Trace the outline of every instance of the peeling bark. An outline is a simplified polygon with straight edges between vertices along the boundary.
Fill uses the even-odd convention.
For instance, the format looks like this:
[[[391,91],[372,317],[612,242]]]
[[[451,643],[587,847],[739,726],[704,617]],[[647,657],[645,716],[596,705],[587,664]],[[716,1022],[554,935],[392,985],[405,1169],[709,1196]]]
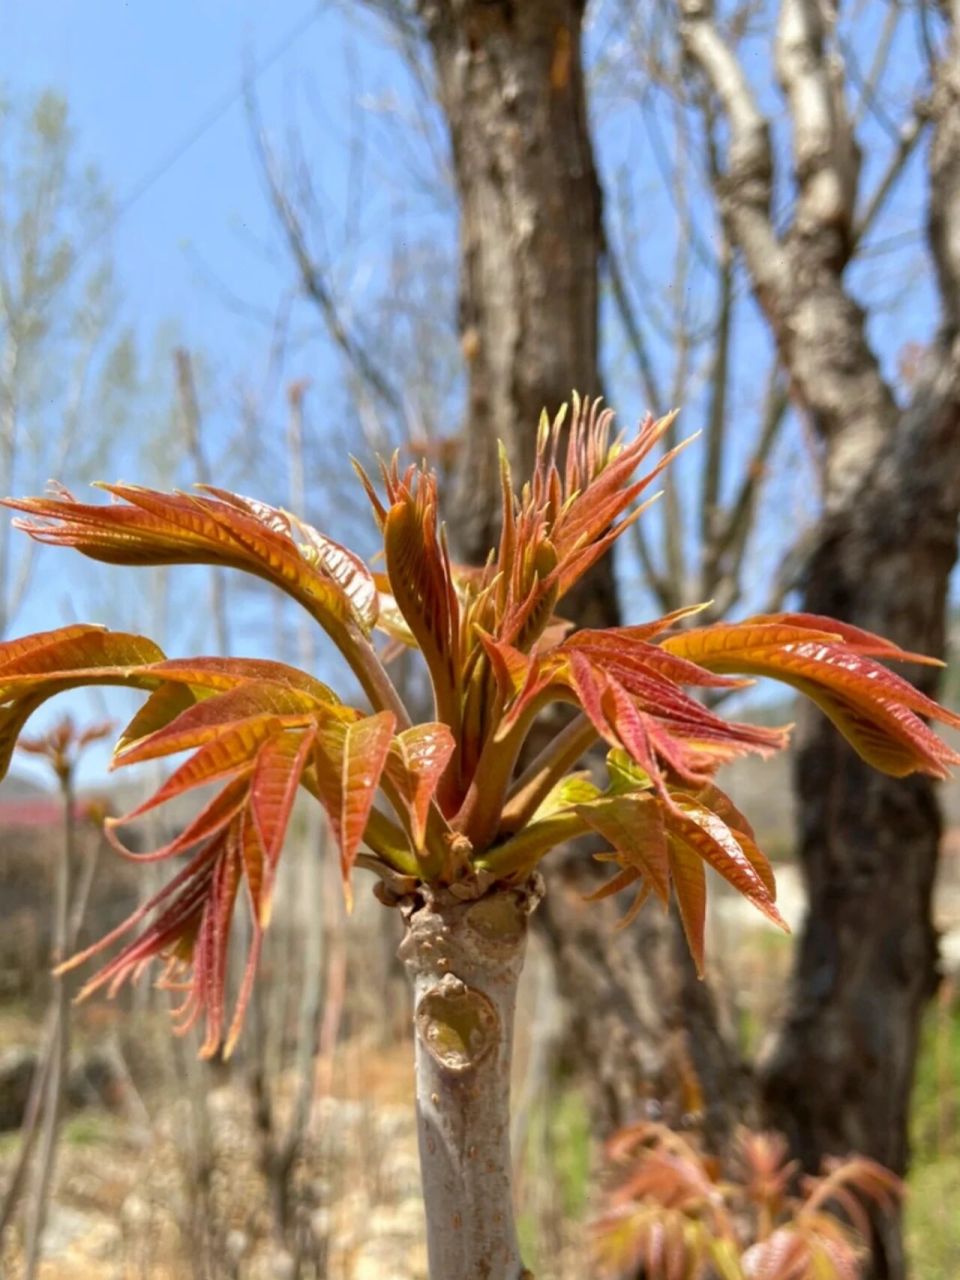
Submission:
[[[432,1280],[522,1280],[529,1275],[521,1261],[514,1218],[510,1140],[510,1074],[517,985],[523,963],[529,917],[543,894],[538,876],[522,889],[495,892],[474,901],[465,901],[444,890],[425,889],[401,904],[407,930],[399,951],[414,991],[417,1115],[430,1270]]]

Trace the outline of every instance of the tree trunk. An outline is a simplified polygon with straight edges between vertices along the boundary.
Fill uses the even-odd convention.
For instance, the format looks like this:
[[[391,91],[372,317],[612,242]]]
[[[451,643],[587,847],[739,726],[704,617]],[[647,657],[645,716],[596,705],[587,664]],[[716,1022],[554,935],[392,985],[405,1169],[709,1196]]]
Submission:
[[[417,1118],[431,1280],[521,1280],[528,1275],[521,1261],[514,1218],[510,1140],[510,1079],[516,990],[524,959],[528,918],[540,899],[543,888],[538,876],[525,887],[465,902],[446,891],[424,889],[402,905],[407,930],[399,952],[410,978],[414,995]]]
[[[587,123],[580,43],[583,3],[570,0],[423,0],[419,7],[435,58],[440,98],[449,125],[459,201],[461,254],[460,333],[469,378],[467,419],[455,502],[460,550],[471,562],[483,562],[497,535],[498,491],[496,441],[504,440],[517,477],[531,474],[540,411],[555,412],[575,388],[583,396],[598,394],[598,265],[602,233],[600,195]],[[612,590],[605,607],[615,610]]]
[[[504,440],[517,478],[530,475],[540,412],[552,413],[576,391],[595,396],[601,388],[598,359],[598,278],[602,239],[602,206],[587,118],[581,54],[582,1],[575,0],[421,0],[419,8],[435,59],[441,103],[449,123],[461,217],[461,336],[470,384],[456,494],[448,515],[458,556],[482,564],[498,533],[499,489],[495,440]],[[538,915],[555,962],[559,989],[571,1012],[563,1057],[587,1083],[598,1134],[605,1135],[638,1116],[646,1099],[679,1117],[688,1099],[701,1098],[714,1135],[729,1126],[742,1082],[738,1057],[718,1032],[710,993],[698,980],[684,952],[676,981],[675,929],[654,911],[647,912],[625,933],[614,933],[610,904],[581,904],[581,894],[596,886],[596,866],[582,850],[571,858],[552,854],[545,867],[550,892]],[[585,626],[610,626],[620,622],[611,557],[606,557],[562,605],[564,615]]]
[[[826,1153],[864,1152],[901,1174],[906,1173],[909,1106],[922,1012],[937,985],[937,940],[930,916],[941,824],[934,786],[925,776],[899,780],[881,776],[860,761],[819,713],[809,712],[802,720],[796,774],[800,820],[800,852],[809,891],[809,911],[799,943],[784,1026],[761,1075],[766,1120],[786,1133],[806,1168],[815,1170]],[[956,554],[957,511],[960,506],[960,418],[955,397],[918,395],[886,449],[826,518],[809,569],[803,606],[878,631],[911,650],[942,656],[948,579]],[[879,1280],[905,1275],[899,1222],[879,1223],[872,1265]],[[934,694],[936,671],[917,668],[917,684]],[[957,379],[940,351],[931,357],[943,377]]]
[[[828,7],[805,0],[780,0],[775,48],[776,73],[788,105],[792,135],[794,202],[792,224],[782,232],[772,216],[776,155],[770,143],[770,126],[711,0],[680,0],[680,33],[687,56],[707,80],[729,128],[724,169],[714,183],[721,216],[745,260],[757,301],[772,328],[795,398],[823,445],[824,512],[805,580],[804,607],[887,635],[909,649],[942,654],[948,577],[955,555],[960,489],[960,53],[956,28],[935,72],[924,118],[934,121],[928,157],[928,243],[940,287],[941,321],[908,408],[900,409],[868,339],[866,318],[843,276],[854,249],[867,230],[858,190],[859,159]],[[908,1112],[921,1013],[938,980],[931,900],[941,824],[934,789],[926,779],[893,780],[873,774],[812,711],[804,718],[796,774],[800,819],[799,851],[808,882],[809,906],[780,1035],[760,1074],[767,1120],[787,1134],[806,1167],[814,1170],[826,1154],[860,1151],[903,1173],[907,1164]],[[879,1222],[871,1259],[878,1280],[900,1280],[905,1271],[899,1221]],[[943,6],[948,23],[958,9]]]

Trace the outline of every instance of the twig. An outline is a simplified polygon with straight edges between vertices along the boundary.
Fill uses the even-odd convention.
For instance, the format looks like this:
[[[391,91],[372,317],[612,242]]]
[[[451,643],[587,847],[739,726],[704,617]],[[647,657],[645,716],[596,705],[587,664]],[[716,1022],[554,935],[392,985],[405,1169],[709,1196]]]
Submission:
[[[24,1245],[24,1280],[34,1280],[39,1262],[42,1239],[55,1163],[70,1045],[68,978],[61,974],[54,974],[53,1004],[56,1011],[54,1022],[55,1031],[51,1041],[50,1064],[43,1093],[43,1115],[39,1137],[40,1148],[30,1199],[27,1206]],[[63,813],[63,845],[57,862],[54,895],[53,957],[56,963],[65,959],[69,948],[72,876],[76,852],[74,798],[71,767],[65,764],[59,773]]]
[[[201,418],[193,362],[190,354],[185,348],[177,348],[174,353],[179,413],[186,450],[195,472],[196,480],[203,484],[212,484],[212,476],[203,446]],[[222,570],[214,566],[210,571],[210,605],[214,623],[215,640],[219,654],[227,655],[230,651],[226,593],[226,586]]]

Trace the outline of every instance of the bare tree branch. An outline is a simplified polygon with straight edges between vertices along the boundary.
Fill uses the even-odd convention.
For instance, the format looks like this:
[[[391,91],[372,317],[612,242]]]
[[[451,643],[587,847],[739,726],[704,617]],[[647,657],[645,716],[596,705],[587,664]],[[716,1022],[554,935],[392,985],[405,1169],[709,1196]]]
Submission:
[[[930,200],[928,229],[930,246],[940,286],[944,329],[954,338],[960,328],[960,0],[952,0],[950,7],[952,27],[948,49],[941,62],[935,84],[931,113],[935,122],[929,157]]]
[[[710,549],[710,559],[704,566],[703,597],[714,599],[714,613],[722,617],[735,606],[741,595],[743,562],[754,520],[759,492],[767,473],[769,458],[782,430],[788,405],[786,382],[776,357],[768,378],[758,442],[745,467],[738,492],[715,534]]]
[[[868,111],[876,113],[877,93],[885,72],[903,11],[899,0],[894,0],[887,6],[887,11],[870,66],[862,80],[860,88],[860,98],[853,116],[852,124],[855,129]]]
[[[900,127],[897,142],[885,169],[855,222],[851,238],[851,253],[869,233],[915,149],[929,120],[929,105],[924,99],[915,104],[914,109]]]
[[[793,232],[800,237],[836,237],[835,253],[839,264],[846,261],[859,173],[859,154],[845,105],[841,65],[836,51],[830,49],[832,33],[823,7],[817,0],[782,0],[777,29],[775,55],[777,73],[788,100],[793,133],[794,170],[797,187]]]
[[[664,411],[664,403],[653,362],[639,319],[628,291],[628,286],[623,273],[618,251],[608,232],[604,238],[603,253],[613,299],[630,350],[634,358],[650,411],[659,417]]]
[[[680,0],[680,33],[686,53],[705,76],[721,104],[731,131],[726,168],[719,190],[721,212],[731,220],[736,240],[747,258],[759,289],[775,298],[786,287],[789,278],[771,216],[773,162],[768,123],[761,112],[743,70],[716,27],[712,0]]]
[[[700,509],[700,538],[702,553],[706,557],[708,547],[713,543],[716,531],[724,459],[727,422],[734,279],[733,256],[728,244],[724,241],[722,252],[722,261],[715,340],[710,371],[710,400],[707,419],[706,459],[704,468]]]
[[[200,411],[192,358],[185,348],[177,348],[174,353],[179,419],[186,449],[199,483],[212,484],[212,476],[203,446]],[[222,569],[214,568],[210,572],[210,605],[214,623],[217,651],[226,655],[230,651],[225,578]]]
[[[300,217],[284,186],[275,158],[268,145],[260,124],[253,96],[248,94],[247,103],[253,141],[270,200],[297,268],[304,293],[315,304],[329,336],[366,389],[403,423],[407,420],[403,396],[356,335],[350,332],[343,319],[333,290],[310,250],[307,235]]]
[[[828,454],[827,503],[839,503],[857,487],[880,441],[894,429],[898,410],[866,338],[864,314],[845,288],[841,273],[849,255],[857,158],[835,69],[829,62],[827,33],[812,0],[784,0],[777,38],[778,70],[791,106],[798,211],[782,242],[775,239],[768,220],[773,174],[767,127],[736,58],[720,36],[708,0],[681,0],[681,35],[688,53],[713,88],[731,129],[726,169],[718,183],[718,200],[731,236],[743,252],[758,301],[766,313],[796,393],[821,437],[835,440]],[[855,169],[852,177],[843,174],[844,161]]]

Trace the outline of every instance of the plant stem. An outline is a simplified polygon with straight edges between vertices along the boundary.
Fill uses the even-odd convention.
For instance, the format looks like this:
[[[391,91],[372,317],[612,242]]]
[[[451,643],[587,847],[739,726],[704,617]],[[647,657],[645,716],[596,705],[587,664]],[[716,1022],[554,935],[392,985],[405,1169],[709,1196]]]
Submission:
[[[69,1057],[70,1032],[68,979],[61,974],[53,977],[54,1033],[50,1042],[51,1066],[45,1084],[39,1157],[26,1216],[24,1280],[32,1280],[37,1271],[54,1167]],[[67,956],[72,873],[75,859],[74,797],[71,770],[65,769],[60,776],[63,811],[63,845],[57,865],[54,895],[53,960],[60,964]]]
[[[579,714],[561,730],[535,758],[516,782],[510,792],[500,825],[500,832],[504,834],[519,829],[529,820],[551,789],[573,766],[592,745],[598,736],[592,722],[583,714]]]
[[[474,860],[476,869],[489,872],[499,878],[527,876],[531,873],[545,854],[560,845],[589,833],[591,829],[589,823],[574,811],[564,810],[529,824],[517,834]]]
[[[411,722],[408,710],[370,641],[354,626],[350,625],[344,629],[345,640],[337,635],[333,636],[375,710],[389,710],[396,716],[397,733],[409,727]]]
[[[512,773],[528,736],[540,712],[559,698],[557,692],[548,687],[528,703],[519,714],[511,713],[484,745],[465,799],[453,822],[454,827],[467,836],[476,850],[485,849],[495,837],[499,828]]]
[[[462,901],[446,890],[425,888],[401,904],[407,929],[400,951],[414,990],[417,1117],[431,1280],[522,1280],[529,1275],[520,1259],[513,1205],[509,1098],[515,998],[524,955],[528,918],[542,895],[542,882],[536,876],[521,888],[499,891],[473,901]]]

